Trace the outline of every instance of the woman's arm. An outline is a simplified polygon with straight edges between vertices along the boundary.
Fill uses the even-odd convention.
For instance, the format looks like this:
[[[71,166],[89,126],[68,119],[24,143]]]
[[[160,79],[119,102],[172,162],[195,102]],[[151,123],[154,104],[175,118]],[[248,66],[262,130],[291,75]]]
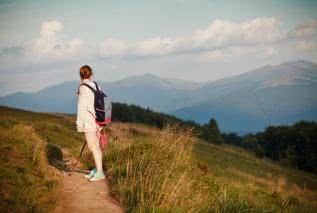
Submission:
[[[84,121],[84,119],[85,113],[87,109],[87,89],[86,91],[85,86],[80,86],[79,91],[78,99],[77,110],[77,117],[76,121],[77,129],[78,132],[83,132],[84,126],[83,127]]]

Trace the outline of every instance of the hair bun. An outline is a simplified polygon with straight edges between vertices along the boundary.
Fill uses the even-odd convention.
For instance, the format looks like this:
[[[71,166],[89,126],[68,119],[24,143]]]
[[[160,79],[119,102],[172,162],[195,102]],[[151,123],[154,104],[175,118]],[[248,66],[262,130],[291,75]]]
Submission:
[[[86,79],[90,78],[92,74],[92,70],[90,66],[86,65],[85,65],[81,67],[80,70],[80,75],[81,79]]]

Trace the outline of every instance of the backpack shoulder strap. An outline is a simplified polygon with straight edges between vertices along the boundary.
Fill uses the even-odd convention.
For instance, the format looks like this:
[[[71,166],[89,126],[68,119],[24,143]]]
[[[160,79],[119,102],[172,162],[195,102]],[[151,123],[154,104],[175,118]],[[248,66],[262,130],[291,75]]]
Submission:
[[[97,91],[99,91],[100,90],[98,85],[94,80],[93,82],[95,85]]]
[[[97,90],[93,89],[94,88],[89,85],[85,83],[84,83],[79,86],[82,86],[83,85],[88,87],[94,94],[96,91]]]
[[[95,81],[93,81],[96,87],[96,89],[99,93],[100,89],[98,85]],[[103,92],[105,96],[106,98],[107,96],[105,92]]]

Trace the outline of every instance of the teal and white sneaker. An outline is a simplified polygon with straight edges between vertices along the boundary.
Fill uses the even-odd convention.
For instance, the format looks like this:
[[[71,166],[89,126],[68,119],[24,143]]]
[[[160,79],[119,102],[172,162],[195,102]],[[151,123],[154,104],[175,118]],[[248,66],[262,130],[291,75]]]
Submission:
[[[105,176],[103,172],[96,172],[93,177],[88,180],[93,181],[104,180],[105,178]]]
[[[91,170],[90,173],[85,175],[85,178],[89,179],[93,177],[97,171],[95,167],[94,169]]]

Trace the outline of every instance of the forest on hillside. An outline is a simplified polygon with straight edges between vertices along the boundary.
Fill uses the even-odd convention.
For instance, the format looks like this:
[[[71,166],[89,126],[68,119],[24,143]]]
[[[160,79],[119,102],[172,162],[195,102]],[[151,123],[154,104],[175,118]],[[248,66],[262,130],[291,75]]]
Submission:
[[[248,134],[241,136],[235,133],[221,133],[215,119],[211,118],[210,119],[209,123],[201,125],[193,121],[185,121],[174,116],[168,115],[163,113],[155,112],[148,108],[146,109],[139,106],[120,103],[114,103],[113,110],[113,121],[142,123],[161,128],[171,123],[176,124],[181,128],[191,128],[196,136],[211,143],[220,145],[223,143],[239,146],[254,152],[257,157],[261,158],[266,157],[279,162],[284,165],[294,168],[311,172],[312,173],[317,174],[317,123],[315,122],[302,121],[290,126],[285,125],[279,126],[268,126],[264,131],[253,134]]]
[[[246,148],[255,152],[256,156],[261,157],[267,157],[273,160],[281,162],[282,164],[290,167],[307,171],[317,174],[317,122],[300,121],[290,126],[286,125],[276,126],[268,126],[263,132],[259,132],[255,134],[248,134],[244,136],[239,136],[235,133],[223,134],[222,135],[226,143]]]

